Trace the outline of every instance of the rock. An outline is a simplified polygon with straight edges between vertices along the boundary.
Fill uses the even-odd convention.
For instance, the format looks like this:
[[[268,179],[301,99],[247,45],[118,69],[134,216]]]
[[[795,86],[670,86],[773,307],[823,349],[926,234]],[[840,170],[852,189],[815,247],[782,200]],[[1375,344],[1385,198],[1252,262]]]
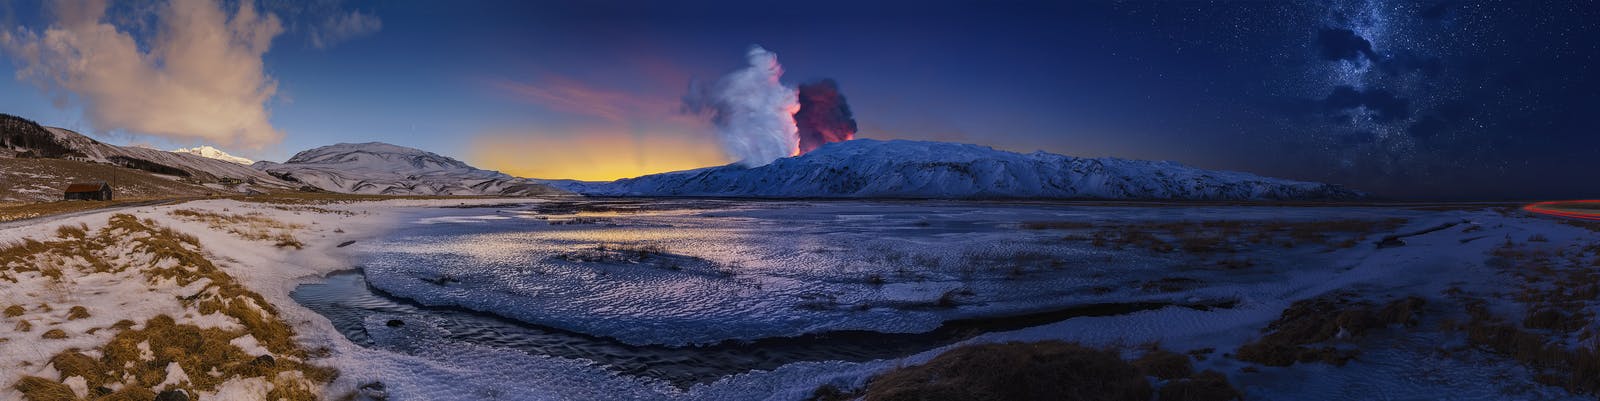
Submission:
[[[381,382],[376,381],[361,385],[358,389],[361,395],[371,400],[387,400],[385,385]]]
[[[391,319],[386,322],[386,326],[391,327],[400,327],[404,326],[404,321],[397,319]]]
[[[1375,244],[1380,249],[1404,246],[1405,242],[1401,240],[1398,236],[1387,236]]]
[[[187,401],[190,399],[188,395],[181,390],[166,390],[158,393],[154,401]]]
[[[250,362],[251,365],[259,367],[271,367],[275,366],[275,359],[270,355],[261,355],[256,358]]]

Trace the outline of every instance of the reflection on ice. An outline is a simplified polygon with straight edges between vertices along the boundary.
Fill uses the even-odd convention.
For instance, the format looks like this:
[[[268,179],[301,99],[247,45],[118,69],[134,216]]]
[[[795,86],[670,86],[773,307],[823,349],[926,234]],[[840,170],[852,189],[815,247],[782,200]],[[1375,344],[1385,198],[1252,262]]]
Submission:
[[[809,361],[838,361],[861,362],[902,357],[964,340],[985,332],[1015,330],[1077,317],[1118,315],[1170,307],[1209,309],[1230,305],[1099,304],[1007,318],[952,321],[931,332],[915,334],[890,334],[858,331],[756,340],[752,342],[693,347],[632,346],[609,339],[531,325],[490,315],[451,308],[429,308],[372,292],[359,271],[334,274],[321,283],[301,285],[292,295],[301,304],[329,318],[339,331],[359,345],[409,354],[428,351],[442,343],[478,344],[504,348],[507,353],[525,353],[594,362],[605,370],[630,376],[663,380],[681,388],[709,383],[727,376],[753,371],[776,369],[787,364]]]
[[[1438,293],[1505,294],[1505,275],[1489,261],[1504,237],[1545,246],[1593,234],[1580,228],[1480,208],[1243,206],[945,202],[767,202],[656,200],[542,202],[524,210],[431,211],[386,239],[356,244],[367,277],[340,275],[295,291],[299,302],[324,315],[374,358],[359,365],[389,384],[395,399],[566,399],[801,400],[824,384],[856,389],[885,369],[924,362],[954,342],[1067,340],[1096,345],[1160,344],[1202,354],[1227,353],[1253,340],[1293,302],[1333,294],[1356,294],[1376,303],[1415,295],[1448,304]],[[1534,372],[1457,344],[1451,357],[1434,348],[1458,335],[1425,328],[1393,328],[1360,343],[1364,355],[1341,368],[1313,364],[1257,371],[1232,357],[1196,358],[1197,368],[1223,371],[1252,397],[1352,399],[1376,393],[1411,398],[1473,399],[1531,392],[1544,400],[1567,398],[1550,387],[1527,388]],[[1386,236],[1463,223],[1404,239],[1404,246],[1377,246]],[[368,293],[367,283],[394,296]],[[361,291],[340,291],[339,282]]]
[[[1171,256],[1098,247],[1068,231],[1022,229],[1023,221],[1094,221],[1107,212],[1122,220],[1208,219],[1293,218],[1296,209],[1254,211],[1248,208],[1081,208],[1068,206],[829,202],[725,203],[716,209],[676,208],[544,215],[540,210],[500,212],[534,218],[488,220],[477,210],[455,218],[488,224],[436,224],[440,218],[427,219],[384,242],[370,244],[363,263],[373,287],[427,305],[458,306],[545,326],[619,340],[627,344],[691,345],[851,330],[897,333],[928,332],[947,320],[1019,314],[1101,302],[1180,302],[1233,296],[1227,286],[1210,286],[1198,291],[1149,291],[1139,285],[1171,271]]]

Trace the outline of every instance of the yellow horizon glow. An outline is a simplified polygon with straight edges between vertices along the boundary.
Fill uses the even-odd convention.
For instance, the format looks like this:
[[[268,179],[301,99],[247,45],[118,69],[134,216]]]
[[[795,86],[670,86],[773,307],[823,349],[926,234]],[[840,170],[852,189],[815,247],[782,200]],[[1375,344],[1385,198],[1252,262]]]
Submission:
[[[571,179],[587,181],[607,181],[658,173],[722,165],[730,162],[710,136],[655,134],[636,135],[607,128],[567,130],[560,135],[519,133],[496,133],[473,137],[470,153],[471,164],[519,177],[549,179]]]

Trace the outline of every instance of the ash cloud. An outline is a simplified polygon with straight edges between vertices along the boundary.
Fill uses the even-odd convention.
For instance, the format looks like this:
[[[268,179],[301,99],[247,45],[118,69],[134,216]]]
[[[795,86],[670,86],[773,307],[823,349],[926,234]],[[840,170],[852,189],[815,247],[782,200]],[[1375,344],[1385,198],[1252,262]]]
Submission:
[[[799,111],[793,116],[798,129],[799,153],[807,153],[825,144],[853,139],[857,126],[846,100],[840,91],[837,83],[831,79],[825,79],[820,81],[798,86]]]
[[[692,83],[689,94],[684,98],[686,109],[692,112],[710,114],[724,150],[741,165],[748,167],[764,166],[779,158],[797,155],[799,141],[794,114],[800,110],[797,90],[783,85],[780,81],[783,71],[775,53],[758,46],[751,46],[746,55],[748,66],[730,73],[708,86]]]
[[[52,24],[38,32],[25,29],[0,31],[0,47],[18,66],[18,76],[55,95],[58,105],[65,105],[69,100],[79,102],[95,131],[121,130],[182,140],[197,140],[256,148],[282,140],[283,133],[270,124],[267,103],[276,94],[277,82],[265,72],[262,57],[276,37],[285,30],[276,15],[259,12],[252,1],[240,1],[231,12],[215,0],[174,0],[154,7],[158,33],[144,42],[135,37],[136,27],[118,27],[111,22],[119,20],[107,16],[107,3],[102,0],[61,0],[47,8],[54,12]]]

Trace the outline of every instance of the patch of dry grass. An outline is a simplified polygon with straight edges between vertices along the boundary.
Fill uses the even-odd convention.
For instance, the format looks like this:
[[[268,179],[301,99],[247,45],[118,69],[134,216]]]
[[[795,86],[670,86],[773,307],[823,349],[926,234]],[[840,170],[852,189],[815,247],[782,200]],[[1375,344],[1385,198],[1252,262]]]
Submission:
[[[282,222],[259,213],[242,214],[209,212],[192,209],[179,209],[168,213],[172,216],[187,220],[206,223],[211,229],[227,232],[245,240],[273,242],[276,247],[302,249],[304,245],[292,233],[305,227],[302,225]]]
[[[315,206],[303,205],[275,205],[271,207],[278,210],[294,212],[296,213],[305,212],[321,214],[328,214],[348,216],[352,216],[356,214],[355,212],[344,210],[337,210],[324,208]]]
[[[39,262],[81,257],[83,261],[64,266],[75,266],[80,272],[135,270],[152,284],[169,280],[183,286],[204,282],[197,295],[180,300],[186,306],[195,307],[202,314],[222,314],[241,324],[241,329],[201,328],[191,324],[179,324],[164,314],[150,319],[137,329],[134,321],[122,320],[110,327],[118,333],[98,350],[101,357],[94,359],[73,348],[50,357],[57,370],[80,372],[92,388],[115,382],[125,387],[112,395],[124,399],[154,399],[153,387],[164,381],[168,363],[177,363],[191,379],[176,386],[190,394],[214,390],[218,384],[232,379],[258,377],[275,384],[269,399],[316,400],[321,386],[336,377],[337,371],[305,363],[310,354],[297,344],[293,329],[279,317],[278,311],[260,295],[244,287],[206,258],[197,238],[126,214],[117,214],[100,230],[62,236],[50,241],[30,241],[0,249],[0,274],[31,270]],[[254,337],[273,356],[265,359],[250,356],[229,341],[247,335]],[[31,399],[47,399],[58,386],[33,380],[15,385]],[[67,319],[89,318],[87,307],[69,307]],[[43,333],[44,338],[64,338],[68,334],[57,328]],[[141,342],[154,354],[152,361],[141,357]],[[18,321],[19,331],[32,330],[28,321]]]
[[[896,369],[874,378],[866,389],[864,399],[870,401],[929,400],[1127,400],[1149,401],[1153,393],[1151,386],[1137,368],[1122,360],[1116,351],[1091,348],[1059,341],[1028,343],[981,344],[959,347],[948,351],[921,365]]]
[[[465,199],[502,199],[506,197],[486,196],[434,196],[412,195],[382,195],[348,194],[314,191],[298,191],[294,192],[281,192],[252,196],[246,196],[240,195],[227,198],[245,202],[279,205],[320,205],[341,204],[402,199],[421,200],[444,199],[458,200]]]
[[[1447,328],[1462,332],[1472,344],[1522,363],[1534,371],[1536,381],[1584,394],[1600,394],[1600,335],[1591,306],[1600,300],[1600,244],[1581,247],[1553,247],[1533,241],[1527,244],[1519,244],[1509,241],[1493,251],[1489,265],[1517,280],[1521,291],[1509,295],[1511,301],[1523,308],[1526,316],[1519,322],[1493,314],[1487,305],[1492,301],[1456,291],[1451,294],[1459,297],[1469,319],[1464,322],[1447,324]],[[1506,297],[1503,293],[1489,296]]]
[[[1231,220],[1131,223],[1112,226],[1099,226],[1091,236],[1093,246],[1117,249],[1129,248],[1142,249],[1158,253],[1181,251],[1189,254],[1204,255],[1235,252],[1264,245],[1274,245],[1286,248],[1308,245],[1317,245],[1333,248],[1345,248],[1354,247],[1373,233],[1394,229],[1405,223],[1404,219],[1393,218],[1380,220],[1362,220],[1350,219],[1296,222]]]
[[[1340,366],[1359,354],[1358,349],[1333,347],[1330,343],[1335,340],[1355,342],[1371,330],[1391,325],[1415,325],[1417,314],[1424,303],[1422,299],[1413,297],[1397,300],[1378,308],[1368,302],[1352,301],[1341,295],[1334,295],[1296,302],[1282,312],[1279,318],[1268,325],[1266,335],[1237,349],[1234,355],[1236,359],[1272,366],[1288,366],[1298,363],[1320,361]]]
[[[1189,376],[1193,373],[1192,364],[1188,356],[1164,350],[1156,349],[1147,352],[1131,362],[1139,371],[1145,375],[1167,380],[1183,378]]]
[[[833,401],[864,399],[870,401],[927,400],[1132,400],[1147,401],[1157,394],[1147,376],[1158,377],[1160,400],[1201,401],[1225,401],[1238,399],[1243,396],[1229,384],[1225,376],[1212,370],[1194,374],[1188,357],[1150,346],[1142,356],[1131,363],[1122,360],[1118,350],[1094,348],[1059,341],[965,345],[952,349],[921,365],[896,368],[871,379],[865,388],[843,389],[833,385],[820,386],[808,400]]]
[[[960,260],[965,269],[975,271],[980,267],[988,269],[1006,272],[1008,278],[1015,279],[1020,278],[1030,273],[1045,270],[1058,270],[1068,267],[1068,261],[1054,254],[1039,251],[1019,250],[980,249],[963,252]]]
[[[1465,304],[1471,319],[1466,322],[1448,327],[1465,333],[1470,342],[1487,350],[1510,358],[1523,364],[1535,372],[1535,379],[1543,384],[1561,387],[1574,392],[1584,394],[1600,394],[1600,340],[1592,339],[1589,344],[1572,347],[1562,345],[1547,334],[1523,329],[1490,314],[1481,299],[1472,299]]]
[[[163,315],[147,320],[142,329],[121,331],[102,348],[103,358],[85,363],[89,368],[104,373],[103,378],[132,378],[133,385],[151,389],[164,381],[168,364],[177,363],[191,378],[183,387],[190,392],[215,390],[216,386],[229,380],[255,377],[279,384],[280,388],[314,389],[321,383],[331,381],[336,374],[333,370],[302,363],[305,353],[296,349],[282,350],[278,358],[249,356],[242,348],[229,344],[231,340],[248,334],[253,336],[259,334],[249,330],[225,330],[217,328],[203,328],[188,324],[178,324],[170,317]],[[152,359],[141,358],[140,343],[147,344],[153,355]],[[304,376],[306,380],[282,380],[279,375],[284,374]],[[315,393],[307,397],[288,397],[292,400],[316,400]],[[88,377],[90,387],[101,385]],[[289,394],[302,394],[306,391],[290,391]]]
[[[61,199],[66,185],[75,182],[105,181],[114,183],[115,197],[119,200],[151,199],[205,196],[217,191],[185,180],[175,180],[158,176],[145,171],[104,164],[61,159],[0,157],[0,182],[7,184],[0,187],[0,202],[32,203],[36,204],[41,202],[88,205],[113,203],[84,201],[68,202],[54,202]],[[0,210],[0,221],[4,221],[5,212]]]
[[[554,258],[572,262],[609,263],[637,263],[649,259],[667,255],[669,250],[661,246],[652,244],[599,244],[589,248],[555,255]]]
[[[1158,399],[1162,401],[1226,401],[1242,399],[1243,395],[1228,382],[1226,376],[1219,372],[1207,370],[1196,374],[1190,377],[1170,382],[1162,386],[1158,392]]]

